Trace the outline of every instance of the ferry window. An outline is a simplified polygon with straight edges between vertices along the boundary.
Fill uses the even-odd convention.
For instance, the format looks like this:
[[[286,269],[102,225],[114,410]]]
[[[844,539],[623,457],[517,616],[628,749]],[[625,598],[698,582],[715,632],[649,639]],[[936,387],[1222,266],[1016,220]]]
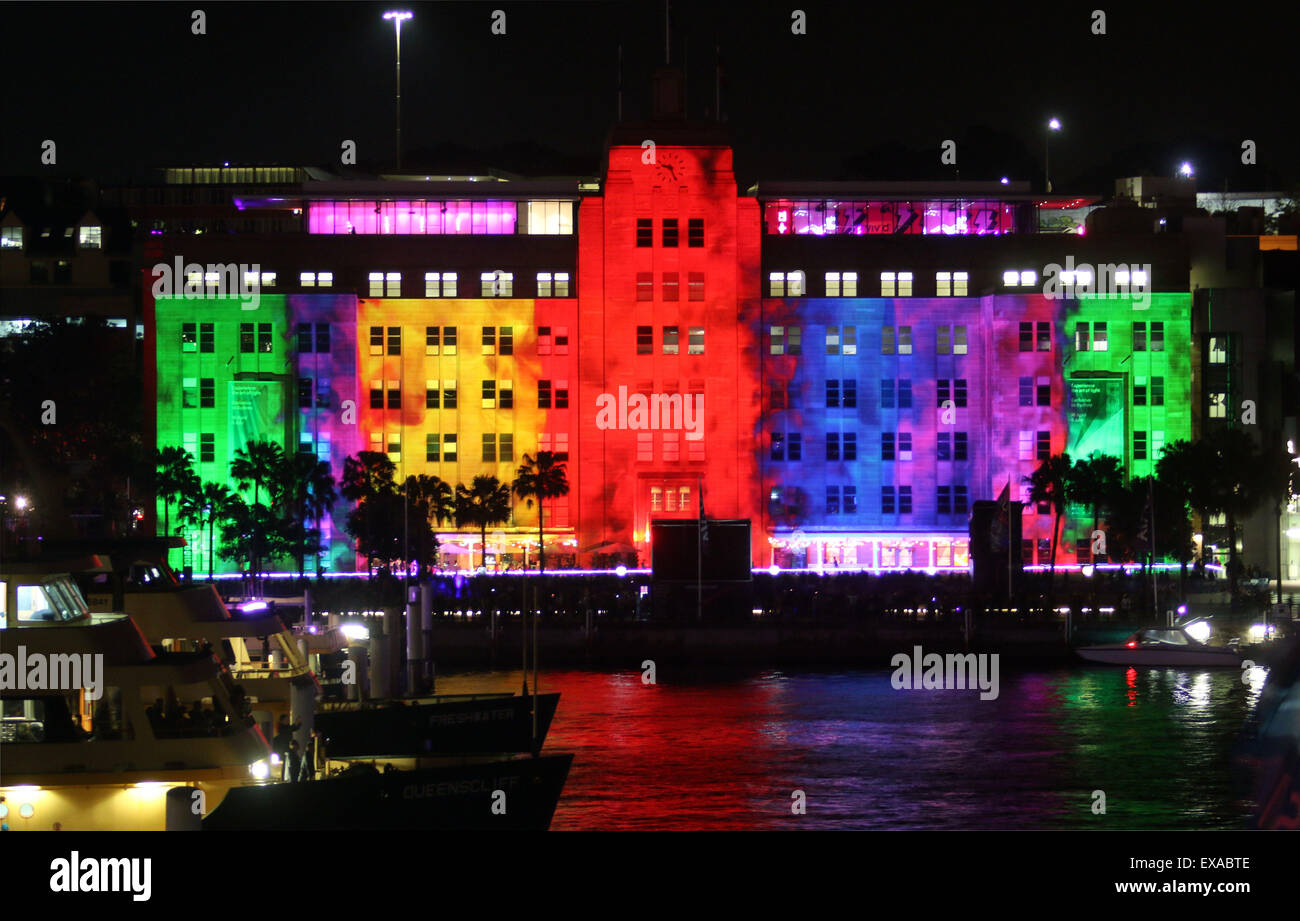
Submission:
[[[2,701],[3,718],[0,722],[0,741],[6,744],[19,743],[37,743],[45,741],[45,702],[40,699],[19,699],[9,698]]]
[[[53,604],[40,585],[18,585],[17,590],[17,613],[19,622],[32,622],[55,621],[60,619],[59,614]]]

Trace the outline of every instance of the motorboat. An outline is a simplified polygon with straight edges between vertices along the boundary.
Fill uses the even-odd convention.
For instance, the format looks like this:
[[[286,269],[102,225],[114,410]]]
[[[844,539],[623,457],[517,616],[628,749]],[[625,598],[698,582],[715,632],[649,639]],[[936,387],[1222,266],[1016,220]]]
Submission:
[[[1107,664],[1132,666],[1227,667],[1240,668],[1242,658],[1235,649],[1208,645],[1191,636],[1184,627],[1146,628],[1132,633],[1123,643],[1096,645],[1076,648],[1075,652],[1086,661]]]

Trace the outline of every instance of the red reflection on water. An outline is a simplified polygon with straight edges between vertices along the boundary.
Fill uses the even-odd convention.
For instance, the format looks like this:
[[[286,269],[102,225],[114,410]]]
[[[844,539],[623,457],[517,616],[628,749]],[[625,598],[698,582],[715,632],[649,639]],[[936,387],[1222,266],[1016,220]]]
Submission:
[[[754,680],[678,686],[667,683],[643,685],[640,672],[610,674],[562,672],[542,676],[542,692],[561,692],[560,706],[545,745],[547,751],[575,753],[575,761],[551,827],[558,830],[686,827],[717,830],[755,828],[755,814],[789,815],[790,794],[797,782],[769,777],[760,767],[770,761],[769,749],[776,740],[760,728],[775,709],[771,701],[780,687]],[[517,689],[520,682],[518,671],[440,679],[440,693],[466,693]]]
[[[1135,668],[1129,667],[1125,674],[1127,691],[1128,705],[1130,707],[1136,706],[1138,693],[1137,684],[1138,674]]]

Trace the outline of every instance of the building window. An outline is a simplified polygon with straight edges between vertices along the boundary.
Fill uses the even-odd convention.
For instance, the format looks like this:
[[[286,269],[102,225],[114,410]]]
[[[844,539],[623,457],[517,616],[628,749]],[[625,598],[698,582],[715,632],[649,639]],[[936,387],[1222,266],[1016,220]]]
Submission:
[[[1049,352],[1051,349],[1051,324],[1048,322],[1036,322],[1036,351]]]
[[[572,217],[573,203],[566,201],[529,201],[528,206],[528,234],[533,235],[572,235]]]
[[[369,329],[369,355],[383,355],[384,336],[383,333],[383,327],[379,326],[371,326]]]
[[[539,326],[536,347],[537,355],[548,355],[552,354],[553,348],[553,344],[552,328],[549,326]]]
[[[1209,417],[1221,419],[1226,418],[1226,414],[1227,394],[1223,392],[1212,392],[1209,396]]]
[[[774,326],[770,328],[771,341],[770,350],[771,355],[799,355],[801,351],[801,331],[799,327]]]
[[[215,434],[211,433],[207,433],[199,435],[199,463],[215,463]]]
[[[537,276],[537,283],[538,297],[569,297],[569,283],[570,275],[566,272],[539,272]]]
[[[79,228],[78,241],[79,247],[83,249],[102,249],[102,227],[95,225],[87,225]]]
[[[951,486],[937,486],[937,513],[943,515],[952,513]]]
[[[1134,322],[1132,329],[1132,349],[1136,352],[1147,350],[1147,322]]]
[[[1164,352],[1164,325],[1162,321],[1154,321],[1151,323],[1150,340],[1150,351]]]
[[[896,460],[897,450],[897,441],[895,433],[891,432],[884,432],[881,436],[881,461],[892,461]]]
[[[967,407],[967,384],[966,379],[938,379],[936,385],[938,406],[942,408],[950,399],[955,407],[963,408]]]
[[[677,272],[664,272],[662,276],[663,300],[666,302],[677,302],[679,299],[679,277]]]
[[[215,378],[200,378],[200,408],[215,408]]]
[[[662,456],[664,462],[668,462],[675,463],[680,461],[680,441],[678,432],[662,432]]]
[[[253,323],[240,323],[240,352],[246,354],[252,354],[255,350],[255,328]]]
[[[311,378],[299,378],[297,388],[299,409],[311,409],[313,401],[313,383]],[[186,395],[188,400],[188,391]]]
[[[513,273],[498,270],[480,273],[481,297],[513,297]]]
[[[1019,388],[1018,392],[1019,400],[1019,406],[1034,406],[1034,377],[1019,377]]]
[[[498,408],[503,409],[513,409],[513,381],[498,381]]]
[[[675,248],[678,246],[678,235],[679,231],[677,219],[663,219],[662,232],[662,244],[664,247]]]
[[[840,495],[838,486],[826,486],[826,514],[840,514]]]
[[[1038,431],[1036,435],[1036,456],[1038,460],[1047,460],[1051,458],[1050,431]]]
[[[392,409],[401,409],[401,394],[400,381],[392,380],[387,380],[387,408]]]
[[[538,380],[538,408],[548,409],[551,408],[553,398],[551,381],[547,380]]]
[[[968,283],[969,277],[967,272],[936,272],[936,290],[937,296],[966,296],[968,292]]]
[[[435,379],[426,380],[426,398],[425,409],[439,409],[441,401],[440,398],[441,394],[439,381]]]
[[[838,380],[829,378],[826,382],[826,404],[828,408],[856,408],[856,379],[850,379]]]
[[[771,433],[770,438],[770,459],[775,462],[785,461],[785,437],[783,433]]]
[[[636,458],[637,462],[646,463],[653,461],[653,434],[649,432],[637,432],[637,454]]]
[[[881,486],[881,512],[884,514],[896,514],[896,492],[894,487],[890,486]]]
[[[653,301],[653,273],[649,272],[638,272],[636,276],[636,283],[637,287],[636,300],[640,302]]]
[[[1133,406],[1147,406],[1147,387],[1146,378],[1142,377],[1137,377],[1134,381]]]
[[[909,409],[913,407],[912,392],[912,383],[911,379],[899,379],[897,383],[897,397],[899,409]]]
[[[387,355],[401,355],[401,327],[395,326],[387,327]]]
[[[678,326],[663,326],[663,354],[668,355],[676,355],[679,353],[678,342]]]
[[[496,328],[491,326],[482,327],[482,339],[481,354],[485,356],[491,356],[496,354]]]
[[[842,456],[844,461],[857,461],[857,448],[856,433],[842,433]]]
[[[1018,459],[1022,461],[1031,461],[1034,457],[1034,432],[1023,430],[1019,432],[1018,447]]]
[[[882,379],[880,383],[881,403],[881,407],[891,409],[896,408],[896,385],[894,379]]]
[[[538,439],[539,451],[546,451],[552,453],[557,461],[565,461],[569,460],[568,433],[540,433]]]
[[[197,396],[198,386],[198,378],[184,378],[182,381],[182,409],[189,409],[198,408]],[[300,380],[300,392],[302,382]],[[306,382],[310,385],[310,381]]]
[[[857,284],[858,274],[854,272],[825,272],[825,289],[827,297],[857,297]]]
[[[769,272],[769,297],[803,297],[805,292],[805,273],[801,271],[794,271],[790,272]]]
[[[560,326],[555,327],[554,340],[554,350],[556,355],[565,355],[569,354],[569,334],[568,327]]]
[[[652,247],[653,243],[653,226],[652,219],[644,218],[638,218],[636,221],[636,246],[640,248]]]
[[[372,380],[370,383],[370,409],[383,409],[383,380]]]
[[[1226,337],[1218,336],[1211,336],[1209,339],[1209,363],[1221,365],[1227,363],[1228,359],[1228,341]]]
[[[688,221],[688,247],[693,248],[702,248],[704,245],[704,218],[690,218]]]
[[[488,409],[496,408],[496,380],[483,380],[481,383],[481,408]]]
[[[0,230],[0,248],[5,249],[22,249],[24,241],[24,228],[20,227],[5,227]]]
[[[637,354],[644,355],[653,354],[653,326],[636,326],[636,350]]]
[[[840,461],[840,435],[837,433],[828,433],[826,437],[826,461]]]
[[[695,355],[700,355],[704,354],[705,344],[705,331],[703,327],[689,327],[688,354]]]
[[[193,323],[182,323],[181,340],[182,352],[197,352],[198,347],[197,336],[197,324]]]
[[[899,514],[911,514],[913,510],[912,505],[912,486],[900,486],[898,489],[898,510]]]
[[[425,272],[425,296],[430,298],[437,297],[457,297],[457,272]]]
[[[1146,431],[1134,431],[1133,436],[1133,456],[1134,460],[1147,460],[1147,435]]]
[[[1019,325],[1019,352],[1030,352],[1034,350],[1034,330],[1032,322],[1021,322]]]
[[[701,272],[690,272],[688,275],[688,299],[691,301],[703,301],[705,298],[705,275]]]

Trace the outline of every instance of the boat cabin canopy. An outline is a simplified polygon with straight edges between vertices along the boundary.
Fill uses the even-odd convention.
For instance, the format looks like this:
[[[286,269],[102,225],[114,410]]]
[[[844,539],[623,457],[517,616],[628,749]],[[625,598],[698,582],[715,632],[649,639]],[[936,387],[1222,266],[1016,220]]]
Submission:
[[[1185,646],[1202,645],[1197,643],[1181,629],[1148,629],[1138,631],[1129,638],[1128,645],[1138,644],[1144,646],[1166,645]]]

